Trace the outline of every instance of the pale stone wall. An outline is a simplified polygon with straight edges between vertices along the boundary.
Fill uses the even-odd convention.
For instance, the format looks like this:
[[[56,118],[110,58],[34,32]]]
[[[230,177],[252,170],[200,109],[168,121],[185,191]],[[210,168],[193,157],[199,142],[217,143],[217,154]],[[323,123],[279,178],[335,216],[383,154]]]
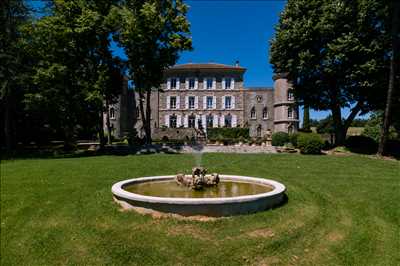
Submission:
[[[289,93],[292,89],[291,85],[286,78],[282,77],[278,77],[274,83],[274,132],[296,132],[298,128],[299,121],[298,114],[298,108],[294,99],[294,98],[289,99],[288,97]],[[288,116],[289,112],[289,107],[292,111],[292,116],[290,117]]]
[[[274,110],[273,106],[274,100],[273,88],[255,88],[253,89],[245,89],[243,98],[245,102],[244,117],[249,128],[251,137],[263,137],[271,133],[274,129],[273,118],[274,120]],[[251,114],[253,107],[255,111],[255,117],[251,117]],[[264,107],[267,111],[267,117],[263,117]]]

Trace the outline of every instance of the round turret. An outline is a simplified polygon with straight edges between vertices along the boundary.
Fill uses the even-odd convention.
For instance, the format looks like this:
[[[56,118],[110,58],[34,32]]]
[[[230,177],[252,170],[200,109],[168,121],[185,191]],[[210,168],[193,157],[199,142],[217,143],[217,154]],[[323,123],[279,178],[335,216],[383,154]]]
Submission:
[[[279,74],[274,76],[274,132],[283,132],[292,133],[297,131],[299,123],[298,112],[298,108],[294,96],[292,87],[285,74]]]

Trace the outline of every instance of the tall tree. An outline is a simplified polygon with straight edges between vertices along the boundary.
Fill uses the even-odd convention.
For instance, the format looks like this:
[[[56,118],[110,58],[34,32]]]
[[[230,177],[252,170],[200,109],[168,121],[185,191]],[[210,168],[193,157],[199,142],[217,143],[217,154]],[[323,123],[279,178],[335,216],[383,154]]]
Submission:
[[[390,69],[389,80],[385,111],[384,112],[384,119],[381,131],[378,150],[378,155],[383,155],[385,150],[385,145],[388,137],[390,125],[391,114],[392,110],[393,98],[395,94],[396,73],[398,72],[398,66],[400,58],[400,29],[399,25],[400,21],[400,2],[393,0],[391,2],[391,12],[392,16],[391,33],[391,50]]]
[[[35,57],[40,59],[40,63],[35,66],[35,72],[33,76],[33,81],[38,87],[25,96],[28,108],[36,108],[40,106],[45,110],[51,127],[60,128],[64,134],[65,148],[69,148],[73,143],[77,129],[88,121],[97,121],[97,128],[102,144],[104,139],[103,135],[103,115],[105,102],[111,103],[121,87],[122,79],[118,65],[115,61],[110,50],[110,37],[112,26],[109,22],[108,15],[114,2],[105,0],[97,1],[71,0],[73,1],[54,0],[51,14],[38,20],[30,29],[28,42],[31,48],[31,52]]]
[[[385,1],[377,0],[289,0],[277,26],[275,36],[271,43],[271,62],[276,73],[287,73],[295,88],[296,99],[309,103],[310,107],[317,110],[331,110],[335,132],[335,141],[337,145],[343,144],[347,130],[354,118],[359,114],[365,113],[375,108],[382,98],[381,90],[385,83],[385,62],[387,41],[385,33],[387,9]],[[351,109],[349,115],[343,119],[341,110],[346,107]]]
[[[162,83],[163,71],[177,62],[180,51],[191,49],[190,26],[186,18],[188,7],[180,0],[147,0],[141,1],[127,0],[114,12],[122,23],[116,39],[125,50],[128,60],[128,65],[131,77],[138,92],[139,96],[139,108],[146,138],[146,143],[151,143],[151,94],[153,89],[158,89]]]
[[[3,123],[2,128],[3,129],[5,146],[8,152],[15,148],[16,140],[17,103],[19,96],[24,92],[21,92],[23,75],[25,70],[24,59],[24,50],[20,49],[21,37],[20,27],[27,22],[29,11],[23,0],[5,0],[0,2],[0,23],[1,27],[0,36],[0,82],[1,110]]]
[[[304,111],[303,116],[303,130],[308,131],[312,130],[310,128],[310,112],[309,107],[306,103],[304,106],[303,113]]]

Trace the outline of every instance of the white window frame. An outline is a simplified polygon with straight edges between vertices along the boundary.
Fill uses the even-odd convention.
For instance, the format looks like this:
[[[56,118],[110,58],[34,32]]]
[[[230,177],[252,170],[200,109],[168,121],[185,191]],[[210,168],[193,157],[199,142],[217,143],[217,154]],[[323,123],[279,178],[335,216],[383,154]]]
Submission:
[[[196,97],[194,96],[188,96],[188,108],[189,110],[193,110],[196,109]],[[191,108],[191,104],[190,100],[193,99],[193,108]]]
[[[224,101],[223,103],[224,109],[229,109],[227,110],[233,109],[232,106],[233,108],[232,103],[232,96],[228,95],[227,95],[225,96],[224,97]],[[228,98],[230,99],[229,106],[227,106],[227,98]]]
[[[110,107],[109,110],[109,115],[110,119],[116,119],[115,116],[115,108],[114,107]]]
[[[176,99],[179,97],[175,96],[169,96],[169,109],[171,109],[176,110],[177,108],[177,104],[178,100]],[[172,98],[175,98],[175,107],[172,106]]]

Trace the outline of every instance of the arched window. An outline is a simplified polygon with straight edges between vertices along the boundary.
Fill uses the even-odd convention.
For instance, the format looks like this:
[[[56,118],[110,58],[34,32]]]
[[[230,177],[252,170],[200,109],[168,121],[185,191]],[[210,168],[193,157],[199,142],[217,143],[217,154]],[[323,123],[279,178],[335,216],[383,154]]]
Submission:
[[[195,115],[190,115],[188,118],[188,127],[191,128],[195,128],[195,119],[196,121]]]
[[[294,100],[294,98],[293,89],[289,89],[287,93],[287,100],[290,101]]]
[[[258,125],[257,130],[257,137],[261,137],[262,130],[262,126],[260,125]]]
[[[256,119],[256,112],[255,107],[252,107],[250,113],[250,118],[252,119]]]
[[[263,110],[262,115],[263,119],[268,119],[268,111],[267,107],[264,107]]]
[[[176,128],[177,126],[177,117],[174,113],[173,115],[170,115],[169,118],[169,126],[172,128]]]
[[[110,120],[111,119],[115,119],[115,110],[112,106],[109,111]]]
[[[288,118],[293,118],[293,108],[292,107],[288,107]]]
[[[224,120],[225,127],[229,128],[232,127],[232,117],[229,113],[228,115],[225,115]]]

